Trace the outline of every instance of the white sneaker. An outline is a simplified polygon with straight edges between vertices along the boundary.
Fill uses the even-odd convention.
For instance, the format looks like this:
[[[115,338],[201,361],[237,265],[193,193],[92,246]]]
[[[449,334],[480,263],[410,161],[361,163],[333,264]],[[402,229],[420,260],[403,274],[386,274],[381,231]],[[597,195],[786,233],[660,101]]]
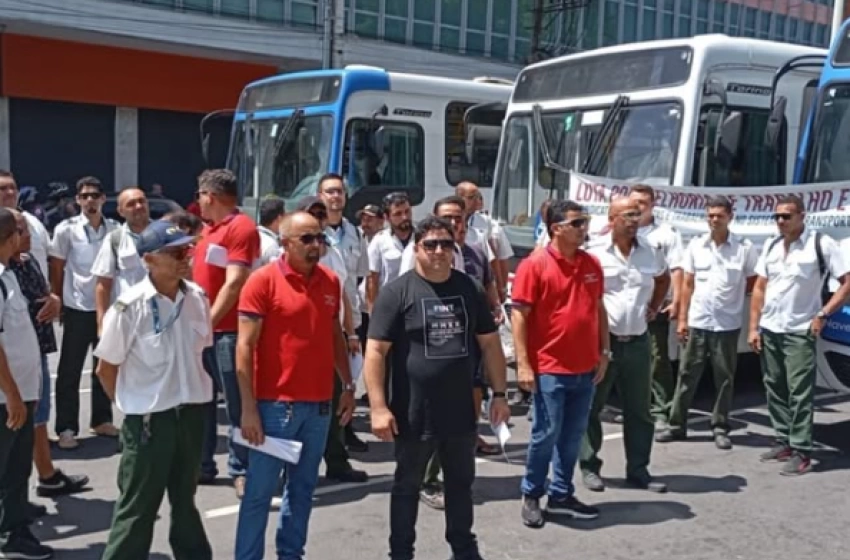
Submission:
[[[76,449],[79,445],[74,433],[70,430],[64,430],[59,436],[58,444],[59,448],[67,450]]]

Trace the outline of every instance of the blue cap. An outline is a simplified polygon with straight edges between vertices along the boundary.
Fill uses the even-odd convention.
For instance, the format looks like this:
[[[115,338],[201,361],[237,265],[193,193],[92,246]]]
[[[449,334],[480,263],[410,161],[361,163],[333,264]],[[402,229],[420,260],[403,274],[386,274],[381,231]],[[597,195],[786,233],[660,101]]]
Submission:
[[[157,251],[167,247],[174,247],[186,245],[193,243],[197,237],[188,234],[176,225],[168,221],[162,220],[158,220],[151,223],[139,236],[136,242],[137,252],[141,255]]]

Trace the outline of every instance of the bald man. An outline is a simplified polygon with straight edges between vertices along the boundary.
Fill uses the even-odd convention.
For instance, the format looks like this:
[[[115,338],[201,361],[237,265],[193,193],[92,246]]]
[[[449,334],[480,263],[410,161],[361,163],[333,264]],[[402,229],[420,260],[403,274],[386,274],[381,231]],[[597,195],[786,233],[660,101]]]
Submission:
[[[598,455],[602,444],[602,430],[599,415],[614,384],[623,402],[623,426],[626,457],[626,484],[655,492],[666,492],[666,485],[654,480],[648,470],[654,433],[654,422],[650,411],[651,387],[648,324],[659,312],[670,284],[670,278],[664,255],[644,238],[637,235],[641,211],[637,201],[624,197],[613,201],[609,208],[609,232],[594,239],[589,243],[588,252],[599,260],[605,273],[604,284],[604,305],[608,315],[611,357],[607,375],[597,386],[580,457],[584,486],[593,491],[603,491],[605,486],[600,474],[602,462]]]
[[[118,198],[118,213],[126,221],[123,225],[111,232],[101,246],[92,266],[92,274],[97,277],[95,297],[98,331],[99,333],[103,317],[111,305],[119,295],[145,278],[147,272],[143,262],[136,249],[136,242],[139,235],[150,224],[149,206],[145,192],[140,187],[127,187],[120,192]]]

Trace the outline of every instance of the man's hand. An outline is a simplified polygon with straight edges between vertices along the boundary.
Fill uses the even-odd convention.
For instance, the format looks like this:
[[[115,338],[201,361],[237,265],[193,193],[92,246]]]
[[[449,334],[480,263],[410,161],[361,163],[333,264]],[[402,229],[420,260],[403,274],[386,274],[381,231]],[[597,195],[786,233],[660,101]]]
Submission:
[[[491,425],[495,427],[502,423],[506,423],[510,420],[511,412],[506,400],[504,397],[496,397],[491,400],[489,411],[489,418]]]
[[[670,302],[667,306],[662,309],[661,313],[667,313],[670,321],[676,320],[679,308],[679,302]]]
[[[761,353],[762,347],[762,342],[760,333],[756,330],[750,330],[748,338],[748,342],[753,351],[757,354]]]
[[[48,323],[53,321],[59,317],[61,310],[61,301],[59,297],[54,294],[49,295],[36,301],[42,305],[36,317],[36,320],[41,323]]]
[[[343,391],[340,397],[338,408],[336,412],[339,418],[339,423],[342,427],[346,425],[351,421],[355,408],[354,395],[352,391]]]
[[[816,338],[819,337],[826,323],[826,317],[816,317],[812,319],[810,330],[811,332]]]
[[[396,421],[391,411],[387,408],[382,408],[378,409],[374,408],[371,411],[371,425],[373,434],[382,441],[391,442],[398,433],[398,429]]]
[[[497,306],[499,307],[494,308],[492,312],[494,320],[497,326],[501,326],[505,320],[504,314],[501,306]]]
[[[597,385],[603,381],[607,371],[610,359],[607,355],[602,354],[599,358],[595,371],[593,379],[593,384]]]
[[[15,431],[19,430],[25,423],[27,416],[27,410],[25,405],[17,391],[12,395],[7,397],[6,410],[7,408],[7,420],[6,425],[8,429]]]
[[[361,348],[360,341],[358,337],[349,337],[347,340],[348,350],[349,354],[353,356],[361,353]]]
[[[651,322],[655,320],[658,315],[658,310],[652,306],[648,306],[646,313],[646,318],[647,322]]]
[[[261,445],[264,441],[264,433],[261,421],[256,404],[252,406],[245,406],[243,403],[243,409],[241,417],[241,431],[244,439],[253,445]]]
[[[679,322],[677,328],[677,334],[679,341],[683,344],[687,342],[689,337],[689,329],[687,323]]]
[[[530,365],[526,364],[519,365],[518,363],[517,368],[518,385],[523,391],[530,392],[534,392],[535,388],[535,377]]]

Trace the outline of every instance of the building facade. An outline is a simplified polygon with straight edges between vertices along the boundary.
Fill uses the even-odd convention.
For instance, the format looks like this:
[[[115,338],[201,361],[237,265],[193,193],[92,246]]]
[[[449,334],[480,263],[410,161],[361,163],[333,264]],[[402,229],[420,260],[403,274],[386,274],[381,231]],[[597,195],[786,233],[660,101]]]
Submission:
[[[56,180],[72,182],[81,175],[95,174],[115,189],[132,184],[163,183],[170,196],[185,204],[191,198],[197,173],[202,169],[198,124],[206,112],[235,106],[240,90],[250,81],[280,72],[320,67],[331,36],[335,64],[370,64],[391,70],[465,78],[484,76],[511,78],[531,60],[619,43],[711,33],[724,33],[824,46],[828,45],[831,8],[827,0],[545,0],[539,18],[535,17],[536,0],[73,0],[0,0],[0,168],[12,168],[22,184],[42,184]],[[336,24],[327,24],[330,2],[342,16]]]

